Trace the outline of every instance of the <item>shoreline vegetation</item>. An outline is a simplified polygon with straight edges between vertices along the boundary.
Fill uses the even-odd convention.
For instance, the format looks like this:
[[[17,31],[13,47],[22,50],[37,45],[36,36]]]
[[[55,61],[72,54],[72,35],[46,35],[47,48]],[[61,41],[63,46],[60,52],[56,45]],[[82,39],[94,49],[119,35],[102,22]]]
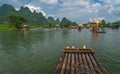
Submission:
[[[47,17],[46,17],[40,12],[35,12],[37,11],[32,12],[28,9],[30,8],[25,7],[21,7],[19,11],[18,11],[11,5],[7,4],[3,4],[0,8],[0,31],[4,31],[19,30],[28,31],[26,30],[37,28],[55,28],[57,29],[62,28],[66,28],[73,29],[71,28],[75,29],[73,28],[78,29],[80,27],[81,30],[81,27],[80,26],[82,26],[82,28],[86,28],[97,27],[112,27],[113,29],[118,28],[120,27],[120,20],[112,22],[112,23],[107,22],[109,23],[107,23],[105,19],[99,20],[96,19],[91,22],[87,22],[83,24],[79,24],[68,19],[69,18],[63,17],[60,21],[59,18],[56,19],[51,16]]]
[[[0,31],[13,31],[18,30],[29,29],[27,30],[31,29],[42,28],[57,28],[55,29],[59,28],[63,29],[62,28],[75,29],[79,29],[79,26],[70,26],[66,27],[56,26],[52,26],[48,25],[40,26],[29,25],[26,27],[17,28],[17,27],[7,24],[0,24]],[[107,27],[110,28],[114,29],[116,27],[114,26],[105,26],[106,29]],[[90,27],[86,26],[84,26],[80,29],[84,28],[88,28],[86,29],[91,28],[93,27],[88,26]],[[120,26],[117,27],[120,28]]]
[[[7,23],[0,23],[0,31],[5,31],[18,30],[27,31],[31,29],[38,28],[56,28],[56,30],[60,28],[76,29],[82,30],[80,29],[84,28],[102,28],[107,27],[115,29],[118,29],[120,26],[120,24],[116,23],[112,23],[112,25],[108,23],[107,24],[105,20],[103,20],[100,22],[94,21],[96,22],[90,22],[86,24],[81,24],[77,25],[79,24],[74,24],[74,25],[69,21],[65,21],[64,23],[60,24],[54,24],[50,23],[45,25],[40,25],[36,24],[36,25],[29,24],[27,20],[23,17],[21,16],[11,15],[7,18],[9,19],[5,22]]]
[[[47,25],[41,26],[36,26],[30,25],[26,27],[18,28],[14,26],[7,24],[0,24],[0,31],[10,31],[19,30],[23,30],[25,28],[31,29],[40,28],[55,28],[57,26],[51,26]]]
[[[0,31],[8,31],[17,30],[17,28],[13,26],[4,24],[0,24]]]

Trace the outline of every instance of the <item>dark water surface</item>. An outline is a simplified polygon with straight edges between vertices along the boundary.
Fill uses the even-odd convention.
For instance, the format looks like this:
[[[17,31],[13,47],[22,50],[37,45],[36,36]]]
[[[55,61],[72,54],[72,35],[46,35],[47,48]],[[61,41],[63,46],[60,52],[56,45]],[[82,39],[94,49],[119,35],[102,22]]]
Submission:
[[[102,33],[96,34],[89,31],[89,29],[83,29],[82,32],[81,32],[77,30],[71,30],[63,29],[59,31],[55,31],[54,29],[39,29],[37,30],[31,30],[28,32],[13,31],[7,32],[9,31],[0,32],[0,74],[54,74],[55,69],[57,64],[58,64],[59,58],[61,55],[63,47],[64,49],[66,46],[70,46],[74,45],[77,47],[82,47],[82,45],[86,45],[88,47],[95,49],[97,57],[99,58],[99,60],[104,67],[108,70],[109,74],[120,74],[120,30],[105,29],[107,33],[103,34]]]

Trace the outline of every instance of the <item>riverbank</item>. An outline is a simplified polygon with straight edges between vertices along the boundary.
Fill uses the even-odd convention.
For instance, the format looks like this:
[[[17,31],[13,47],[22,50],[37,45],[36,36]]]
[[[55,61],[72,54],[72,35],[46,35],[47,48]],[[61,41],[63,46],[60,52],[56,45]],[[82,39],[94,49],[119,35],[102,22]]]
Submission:
[[[9,25],[0,24],[0,31],[7,31],[16,30],[18,29],[13,26]]]
[[[13,30],[17,30],[19,29],[15,27],[7,24],[0,24],[0,31],[9,31]],[[37,26],[29,25],[30,30],[31,29],[44,28],[53,28],[55,27],[51,27],[47,25],[43,26]]]

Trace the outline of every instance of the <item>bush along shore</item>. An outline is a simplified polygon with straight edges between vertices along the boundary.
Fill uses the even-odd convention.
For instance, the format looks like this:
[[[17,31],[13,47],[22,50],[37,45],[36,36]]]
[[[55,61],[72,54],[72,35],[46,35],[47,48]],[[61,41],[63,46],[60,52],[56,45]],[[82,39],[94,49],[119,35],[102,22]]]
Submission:
[[[13,26],[9,25],[0,24],[0,31],[8,31],[17,30],[17,28]]]

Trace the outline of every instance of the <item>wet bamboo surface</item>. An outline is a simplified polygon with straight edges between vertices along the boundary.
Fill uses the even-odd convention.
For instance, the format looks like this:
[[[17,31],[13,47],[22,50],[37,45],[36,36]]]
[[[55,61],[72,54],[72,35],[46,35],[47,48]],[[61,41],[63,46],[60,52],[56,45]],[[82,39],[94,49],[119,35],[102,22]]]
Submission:
[[[95,53],[93,49],[85,49],[73,48],[75,49],[69,48],[65,48],[63,51],[63,53],[59,60],[59,62],[56,68],[55,74],[108,74],[108,72],[106,70],[100,63],[97,59],[95,55]]]

